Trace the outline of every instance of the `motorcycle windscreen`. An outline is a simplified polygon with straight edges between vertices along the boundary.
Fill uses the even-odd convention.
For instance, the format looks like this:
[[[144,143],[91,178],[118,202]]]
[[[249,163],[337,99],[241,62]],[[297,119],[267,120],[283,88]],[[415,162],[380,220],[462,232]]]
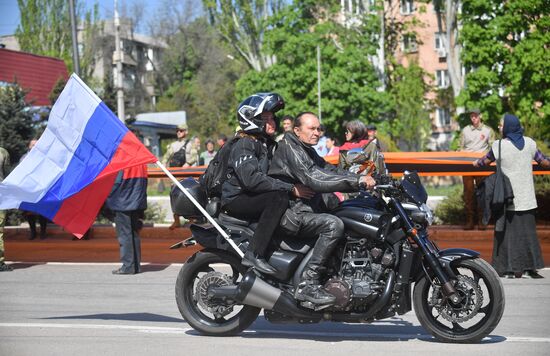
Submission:
[[[405,171],[401,185],[403,191],[408,198],[419,205],[424,204],[427,202],[428,195],[420,180],[420,178],[417,172],[413,172]]]

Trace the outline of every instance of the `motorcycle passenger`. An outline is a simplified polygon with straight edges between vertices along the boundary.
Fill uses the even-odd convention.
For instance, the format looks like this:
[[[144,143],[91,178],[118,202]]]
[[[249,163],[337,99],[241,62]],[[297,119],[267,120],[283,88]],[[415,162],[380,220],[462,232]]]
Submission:
[[[264,258],[274,231],[278,226],[281,218],[288,206],[290,192],[296,197],[311,197],[314,193],[306,187],[286,182],[267,176],[268,166],[276,144],[272,137],[276,133],[277,126],[274,114],[285,106],[282,97],[275,93],[257,93],[244,100],[238,107],[237,113],[240,129],[237,134],[240,138],[233,145],[231,149],[228,167],[228,179],[222,184],[222,209],[232,216],[243,219],[258,219],[258,226],[251,240],[251,250],[246,252],[242,262],[244,266],[255,267],[258,271],[268,274],[277,272]]]
[[[310,112],[305,112],[298,115],[295,120],[293,132],[287,132],[279,143],[274,155],[269,171],[270,176],[277,178],[292,184],[304,184],[317,193],[312,199],[303,198],[299,197],[290,201],[290,207],[285,213],[281,221],[281,228],[288,234],[306,238],[318,236],[311,256],[301,276],[301,280],[295,292],[296,299],[322,305],[335,303],[335,297],[322,288],[320,281],[321,273],[325,263],[344,233],[344,224],[338,217],[325,213],[337,205],[338,201],[332,201],[332,207],[328,198],[335,198],[334,194],[318,194],[333,192],[349,192],[358,191],[361,185],[371,188],[376,184],[371,176],[360,176],[338,168],[328,163],[318,155],[313,147],[318,142],[320,135],[320,122],[316,115]]]

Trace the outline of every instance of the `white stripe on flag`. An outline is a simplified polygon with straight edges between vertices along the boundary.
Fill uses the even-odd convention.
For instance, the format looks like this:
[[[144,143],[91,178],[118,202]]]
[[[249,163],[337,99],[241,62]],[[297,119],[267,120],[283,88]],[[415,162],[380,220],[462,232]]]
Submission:
[[[55,183],[66,169],[82,139],[83,133],[88,121],[101,101],[81,80],[77,75],[73,73],[53,107],[51,112],[46,130],[35,146],[23,160],[0,185],[0,209],[18,208],[22,201],[34,203],[39,201],[44,195]]]

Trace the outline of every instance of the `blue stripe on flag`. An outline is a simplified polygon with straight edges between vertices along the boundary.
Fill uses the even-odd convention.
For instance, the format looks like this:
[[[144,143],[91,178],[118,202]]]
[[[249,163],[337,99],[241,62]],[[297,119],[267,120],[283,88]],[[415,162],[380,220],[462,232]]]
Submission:
[[[21,202],[20,209],[38,213],[52,220],[61,206],[63,200],[78,192],[91,183],[103,170],[109,164],[121,141],[128,130],[102,101],[97,107],[87,123],[82,139],[66,170],[38,203]]]

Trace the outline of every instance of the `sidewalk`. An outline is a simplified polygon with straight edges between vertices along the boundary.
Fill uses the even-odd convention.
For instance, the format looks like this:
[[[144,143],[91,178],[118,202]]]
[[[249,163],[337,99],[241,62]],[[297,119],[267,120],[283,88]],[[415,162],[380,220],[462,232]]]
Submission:
[[[119,248],[114,228],[110,226],[93,226],[90,240],[83,240],[73,241],[73,236],[54,225],[48,227],[48,237],[43,240],[37,239],[30,241],[28,228],[22,227],[6,227],[5,232],[5,238],[6,260],[11,261],[36,262],[119,262]],[[167,264],[172,263],[182,263],[200,247],[170,250],[170,246],[190,236],[190,230],[186,227],[170,230],[166,224],[152,227],[144,227],[140,234],[142,243],[142,262]],[[484,259],[491,261],[493,239],[493,232],[491,227],[484,231],[476,230],[467,231],[458,226],[432,226],[429,233],[441,249],[461,247],[479,251]],[[545,265],[550,267],[550,226],[541,226],[537,230],[543,253]]]

